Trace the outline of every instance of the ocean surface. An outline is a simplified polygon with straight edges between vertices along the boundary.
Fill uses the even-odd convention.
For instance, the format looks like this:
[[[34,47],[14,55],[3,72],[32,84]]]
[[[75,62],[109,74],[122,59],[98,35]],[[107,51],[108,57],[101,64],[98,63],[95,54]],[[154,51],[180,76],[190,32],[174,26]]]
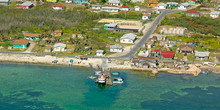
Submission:
[[[30,64],[0,63],[0,110],[220,110],[220,79],[219,81],[220,74],[216,74],[200,75],[196,77],[191,75],[179,75],[164,73],[160,73],[154,76],[149,73],[126,70],[114,70],[122,73],[118,76],[125,78],[125,83],[121,85],[116,85],[111,87],[99,86],[92,80],[87,78],[95,71],[92,68],[74,67],[69,68],[66,66],[53,66]]]

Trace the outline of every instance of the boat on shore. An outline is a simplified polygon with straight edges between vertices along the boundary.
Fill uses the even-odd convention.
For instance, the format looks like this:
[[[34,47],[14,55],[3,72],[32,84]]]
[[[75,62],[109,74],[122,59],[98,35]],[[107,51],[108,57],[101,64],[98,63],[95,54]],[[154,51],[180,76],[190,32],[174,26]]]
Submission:
[[[123,78],[114,78],[113,83],[114,84],[122,84],[123,82]]]

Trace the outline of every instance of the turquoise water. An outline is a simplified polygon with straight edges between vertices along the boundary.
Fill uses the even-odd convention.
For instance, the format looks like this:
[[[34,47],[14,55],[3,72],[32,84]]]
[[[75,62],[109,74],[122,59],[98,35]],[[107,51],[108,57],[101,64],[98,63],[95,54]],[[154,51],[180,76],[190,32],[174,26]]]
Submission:
[[[22,64],[0,63],[0,110],[104,110],[102,109],[109,110],[220,110],[220,80],[218,80],[220,75],[216,74],[202,75],[195,77],[191,75],[179,75],[163,73],[159,73],[157,76],[153,76],[149,73],[145,72],[140,72],[125,70],[120,70],[120,76],[125,79],[125,83],[117,86],[109,87],[98,86],[94,81],[87,78],[94,71],[88,68],[74,67],[69,68],[64,66],[50,66],[42,65]]]

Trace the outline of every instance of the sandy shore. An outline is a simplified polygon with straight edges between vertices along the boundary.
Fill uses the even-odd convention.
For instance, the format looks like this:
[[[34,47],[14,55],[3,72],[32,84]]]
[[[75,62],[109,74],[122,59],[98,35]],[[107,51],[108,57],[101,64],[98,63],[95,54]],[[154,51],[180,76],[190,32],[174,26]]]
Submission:
[[[44,64],[51,64],[52,66],[52,61],[56,60],[58,61],[57,64],[60,65],[64,65],[68,66],[70,59],[73,59],[74,61],[72,65],[77,66],[90,67],[91,64],[93,68],[97,68],[97,65],[101,66],[103,59],[94,58],[90,58],[87,60],[81,60],[76,58],[64,57],[46,56],[25,55],[21,54],[9,54],[1,53],[0,56],[0,61],[5,62],[14,62],[25,63]],[[112,63],[108,63],[109,68],[112,69],[125,69],[143,71],[153,71],[151,72],[156,74],[160,71],[162,71],[177,74],[192,74],[196,76],[201,72],[201,69],[199,68],[205,68],[207,67],[201,66],[199,67],[192,64],[188,66],[191,68],[187,70],[180,70],[168,68],[148,69],[150,68],[138,68],[130,66],[131,65],[128,60],[125,66],[124,61],[118,60],[115,61],[112,61]],[[219,73],[220,67],[215,67],[214,70],[219,70],[215,72]],[[79,62],[81,63],[78,63]]]

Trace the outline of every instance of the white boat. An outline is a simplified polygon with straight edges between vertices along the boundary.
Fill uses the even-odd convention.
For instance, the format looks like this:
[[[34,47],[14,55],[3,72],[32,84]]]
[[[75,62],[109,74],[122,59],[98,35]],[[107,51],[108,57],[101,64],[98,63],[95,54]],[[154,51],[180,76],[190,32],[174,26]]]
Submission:
[[[101,75],[102,73],[102,71],[95,71],[94,74],[97,75]]]
[[[98,82],[100,84],[105,84],[106,82],[106,77],[103,75],[99,75],[97,83]]]
[[[94,76],[89,76],[90,79],[96,79],[96,77]]]
[[[114,84],[122,84],[123,83],[123,79],[121,78],[114,78],[113,83]]]

